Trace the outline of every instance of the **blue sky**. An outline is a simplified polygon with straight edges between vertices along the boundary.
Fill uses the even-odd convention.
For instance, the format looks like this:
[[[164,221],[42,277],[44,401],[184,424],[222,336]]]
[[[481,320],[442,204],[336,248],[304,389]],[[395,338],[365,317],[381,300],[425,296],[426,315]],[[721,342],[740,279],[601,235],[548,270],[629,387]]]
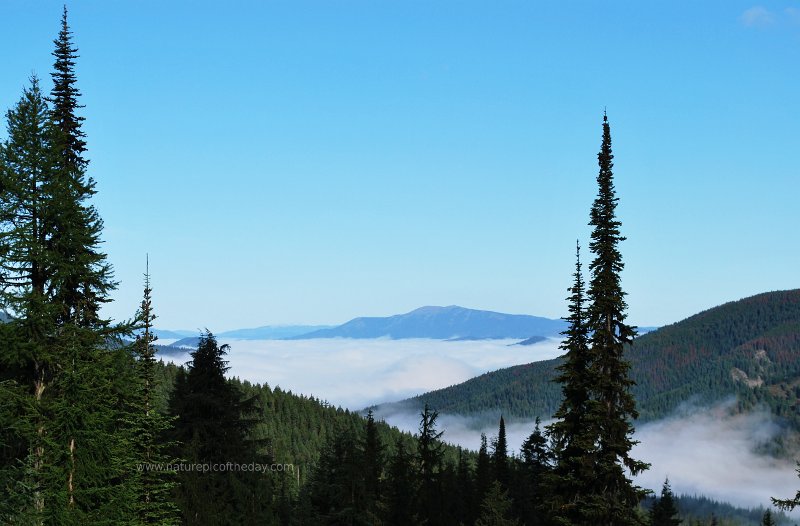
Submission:
[[[723,302],[764,291],[800,287],[799,205],[800,175],[800,2],[605,2],[459,1],[113,2],[96,0],[69,2],[70,22],[81,56],[77,65],[98,208],[105,221],[105,247],[121,284],[107,313],[116,318],[130,317],[139,301],[145,254],[149,253],[160,327],[225,329],[280,323],[339,323],[360,315],[390,315],[433,303],[557,317],[564,315],[576,237],[588,243],[588,213],[594,194],[603,107],[607,107],[612,128],[626,267],[622,285],[629,295],[630,320],[643,326],[670,323]],[[52,42],[59,28],[60,2],[5,0],[0,3],[0,109],[12,107],[33,71],[49,83]]]

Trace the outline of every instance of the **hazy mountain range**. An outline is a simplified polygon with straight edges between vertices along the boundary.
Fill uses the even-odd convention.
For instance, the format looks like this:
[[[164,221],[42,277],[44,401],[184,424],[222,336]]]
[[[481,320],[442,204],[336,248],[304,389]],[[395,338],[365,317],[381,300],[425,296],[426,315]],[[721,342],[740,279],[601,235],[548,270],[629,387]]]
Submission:
[[[295,339],[341,338],[364,339],[383,338],[398,339],[421,338],[449,340],[516,339],[536,341],[550,337],[557,337],[566,326],[564,320],[525,315],[500,313],[453,306],[444,307],[426,306],[407,313],[386,317],[359,317],[338,326],[266,326],[257,328],[232,330],[215,334],[220,339]],[[178,331],[156,330],[156,335],[163,339],[178,339],[173,345],[195,346],[199,331]]]
[[[237,329],[214,334],[221,339],[267,340],[278,339],[285,339],[322,329],[331,327],[324,325],[269,325],[253,328]],[[170,339],[179,340],[170,345],[179,346],[196,346],[200,330],[166,330],[154,329],[154,333],[160,339]]]

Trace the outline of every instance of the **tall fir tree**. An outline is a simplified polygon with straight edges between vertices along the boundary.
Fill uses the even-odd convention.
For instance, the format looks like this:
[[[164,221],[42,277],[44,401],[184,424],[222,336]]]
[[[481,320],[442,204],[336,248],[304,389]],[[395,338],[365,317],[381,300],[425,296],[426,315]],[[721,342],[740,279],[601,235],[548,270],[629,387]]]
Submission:
[[[54,84],[51,94],[53,105],[53,120],[55,124],[63,133],[63,139],[60,145],[60,154],[64,159],[65,165],[83,170],[86,166],[88,161],[83,157],[86,150],[85,134],[82,130],[82,125],[85,119],[77,114],[76,110],[82,107],[79,102],[80,92],[76,85],[77,79],[74,69],[78,50],[72,42],[72,34],[68,25],[68,12],[65,4],[62,15],[61,26],[58,36],[54,41],[55,47],[53,54],[55,58],[54,69],[52,76]]]
[[[93,194],[82,192],[71,182],[82,177],[85,164],[78,170],[68,170],[62,147],[66,136],[43,100],[36,80],[16,110],[9,113],[9,142],[3,147],[2,189],[0,257],[2,261],[2,303],[14,313],[14,321],[2,330],[4,352],[3,377],[13,376],[29,397],[19,421],[27,423],[26,437],[28,456],[16,459],[24,464],[32,497],[29,507],[41,522],[75,522],[119,515],[114,504],[122,493],[126,479],[122,462],[125,446],[118,433],[121,409],[130,384],[130,354],[108,343],[126,329],[99,318],[98,312],[114,286],[109,265],[99,247],[102,224],[93,207],[85,201]]]
[[[54,178],[58,206],[50,210],[53,227],[51,242],[53,248],[61,257],[58,261],[59,284],[51,293],[61,307],[60,317],[62,321],[98,330],[107,329],[108,322],[99,318],[100,307],[109,300],[108,295],[116,287],[111,267],[106,260],[106,256],[99,248],[103,222],[93,205],[87,202],[96,192],[94,180],[85,173],[89,162],[84,156],[86,149],[85,134],[82,129],[84,118],[78,114],[80,92],[76,86],[75,61],[78,57],[67,19],[66,5],[62,16],[60,32],[55,40],[53,82],[50,100],[52,105],[51,120],[58,131],[53,145],[58,153]]]
[[[630,390],[634,383],[629,376],[630,365],[623,355],[633,342],[636,330],[625,322],[627,306],[621,284],[620,273],[625,268],[618,245],[625,239],[620,232],[621,223],[616,216],[617,200],[614,184],[610,126],[604,114],[602,146],[598,156],[599,172],[597,177],[598,193],[591,210],[589,225],[593,227],[590,249],[594,256],[589,268],[591,276],[587,293],[589,303],[586,312],[586,323],[589,334],[591,395],[594,400],[589,413],[589,426],[597,432],[596,445],[597,449],[591,486],[591,501],[586,503],[589,515],[597,526],[623,526],[641,524],[637,509],[638,504],[648,492],[633,484],[627,473],[637,475],[650,466],[631,457],[630,452],[636,442],[632,438],[634,429],[631,420],[638,418],[635,400]]]
[[[6,113],[8,138],[0,148],[0,308],[12,315],[11,321],[0,325],[0,335],[3,351],[0,355],[1,379],[19,386],[25,394],[31,395],[34,407],[38,407],[57,369],[57,358],[49,344],[56,332],[53,305],[47,301],[46,292],[51,286],[54,255],[48,248],[50,227],[45,220],[47,206],[52,205],[49,195],[55,157],[52,147],[55,131],[49,119],[49,109],[40,89],[38,78],[33,76],[30,88],[24,89],[20,101]],[[40,447],[28,444],[11,454],[15,459],[30,446],[36,457],[41,453]],[[41,430],[41,422],[34,426]]]
[[[456,488],[455,503],[457,507],[457,512],[454,517],[459,524],[468,524],[473,523],[477,515],[477,511],[474,500],[474,482],[471,468],[467,456],[459,446],[458,451],[458,461],[456,469]]]
[[[417,454],[419,469],[420,488],[419,492],[420,512],[421,518],[432,524],[441,523],[442,507],[441,482],[440,475],[442,469],[444,453],[441,439],[444,431],[437,431],[436,424],[438,412],[432,409],[426,403],[420,416],[419,435],[417,443]]]
[[[585,292],[580,254],[580,244],[576,241],[576,260],[572,286],[568,288],[569,314],[565,319],[569,327],[561,334],[565,337],[560,347],[565,353],[563,362],[557,369],[559,373],[555,380],[561,384],[562,402],[554,416],[556,420],[546,428],[553,445],[554,465],[548,484],[552,495],[551,511],[557,524],[569,525],[592,524],[592,519],[587,513],[586,501],[592,493],[592,483],[596,453],[596,429],[588,416],[596,403],[592,398],[591,390],[595,383],[592,376],[589,343],[589,332],[586,319]]]
[[[372,410],[369,410],[365,421],[364,438],[361,445],[363,462],[363,467],[362,471],[364,480],[365,506],[366,513],[373,523],[377,520],[378,512],[378,504],[382,495],[384,460],[384,445],[380,438]]]
[[[56,159],[53,144],[57,134],[50,120],[50,110],[42,94],[38,78],[32,75],[30,88],[24,89],[21,99],[6,115],[8,137],[0,150],[0,217],[3,227],[0,231],[0,290],[2,301],[0,308],[18,318],[29,314],[44,314],[38,311],[32,312],[34,308],[44,308],[47,291],[54,286],[51,282],[55,257],[48,249],[52,226],[46,222],[48,208],[54,205],[52,197],[52,182]]]
[[[169,403],[169,413],[176,421],[168,437],[178,444],[173,455],[194,465],[227,466],[210,472],[184,471],[178,474],[178,485],[174,492],[175,501],[181,511],[184,523],[199,525],[227,524],[234,520],[240,524],[270,524],[273,518],[271,514],[272,484],[269,474],[261,474],[250,471],[237,471],[232,465],[241,465],[253,462],[264,464],[272,462],[257,450],[258,444],[251,440],[252,431],[257,422],[248,416],[255,410],[253,398],[245,398],[240,390],[225,378],[228,367],[224,358],[229,349],[228,345],[219,346],[212,332],[207,331],[200,336],[197,350],[191,353],[192,359],[185,372],[179,372]]]
[[[51,257],[47,249],[47,230],[43,221],[48,199],[43,195],[52,175],[54,157],[52,147],[54,130],[49,119],[49,109],[40,89],[38,77],[32,76],[30,88],[25,88],[18,103],[6,113],[7,139],[0,146],[0,310],[11,314],[11,320],[0,324],[0,397],[2,404],[0,428],[0,475],[4,492],[0,501],[0,523],[35,522],[40,519],[44,501],[41,490],[44,466],[42,398],[56,369],[53,355],[47,345],[47,337],[55,333],[52,315],[44,293],[47,282]]]
[[[667,479],[664,483],[661,491],[660,498],[655,501],[650,511],[650,526],[679,526],[683,521],[675,516],[679,515],[675,502],[675,498]]]
[[[402,436],[396,442],[394,454],[389,463],[386,492],[384,496],[385,506],[385,523],[392,526],[416,525],[422,523],[419,515],[417,502],[418,488],[418,477],[414,455],[408,450]]]
[[[131,446],[131,459],[134,464],[130,468],[134,478],[129,499],[133,508],[134,524],[165,526],[179,524],[179,511],[172,501],[172,492],[176,486],[175,473],[161,468],[169,464],[174,464],[175,459],[166,452],[171,445],[163,439],[172,428],[172,419],[158,411],[156,407],[157,384],[155,350],[154,346],[157,336],[152,332],[154,316],[148,258],[147,270],[144,279],[144,292],[137,318],[140,331],[133,346],[137,357],[136,368],[137,384],[130,401],[129,429]]]
[[[47,223],[51,226],[49,243],[54,257],[53,280],[47,296],[56,309],[59,337],[56,347],[64,365],[57,381],[61,396],[54,405],[51,437],[67,447],[63,462],[67,463],[66,498],[69,511],[94,515],[98,502],[108,502],[109,513],[114,513],[115,503],[127,481],[123,459],[128,452],[120,422],[120,414],[131,388],[130,355],[118,346],[108,345],[129,330],[128,325],[115,325],[100,316],[101,305],[110,301],[109,293],[116,288],[111,267],[100,247],[103,223],[89,199],[95,194],[95,183],[86,173],[88,162],[84,157],[86,136],[80,128],[84,118],[77,114],[80,94],[74,69],[77,50],[72,41],[65,7],[61,22],[61,29],[55,41],[51,120],[57,131],[53,144],[56,154],[51,196],[53,206],[48,209]]]
[[[499,423],[498,436],[494,444],[493,459],[495,479],[501,484],[501,487],[507,490],[509,488],[510,476],[510,472],[507,439],[504,419],[501,414]]]
[[[492,475],[491,458],[488,451],[488,445],[485,433],[481,433],[479,450],[476,468],[475,483],[475,495],[477,504],[482,502],[488,491],[493,481]]]
[[[762,517],[761,526],[776,526],[776,522],[772,516],[772,514],[771,510],[767,509]]]
[[[521,449],[522,470],[520,484],[523,493],[515,498],[523,523],[529,526],[541,526],[548,523],[549,517],[548,505],[553,497],[549,494],[547,482],[551,469],[552,456],[547,439],[542,432],[540,419],[537,416],[532,434],[523,442]]]

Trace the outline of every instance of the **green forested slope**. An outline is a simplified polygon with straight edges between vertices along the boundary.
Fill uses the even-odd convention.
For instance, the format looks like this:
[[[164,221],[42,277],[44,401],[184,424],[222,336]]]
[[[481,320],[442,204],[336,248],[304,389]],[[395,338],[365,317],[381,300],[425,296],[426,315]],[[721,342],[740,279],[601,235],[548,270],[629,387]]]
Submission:
[[[261,441],[265,444],[266,453],[277,463],[292,464],[299,473],[302,482],[317,462],[325,444],[346,428],[358,435],[364,428],[364,418],[356,412],[333,406],[321,400],[266,385],[254,384],[234,378],[229,380],[238,387],[246,398],[255,398],[257,411],[254,439]],[[157,367],[158,389],[157,408],[166,412],[167,403],[178,371],[178,365],[161,361]],[[410,450],[416,448],[413,436],[383,422],[377,422],[378,433],[388,453],[392,453],[399,439],[404,441]],[[453,461],[459,457],[456,447],[446,446],[445,451],[446,458]]]
[[[744,410],[758,404],[768,405],[774,414],[783,418],[796,429],[800,429],[798,402],[800,395],[800,289],[765,293],[716,307],[638,338],[626,355],[632,364],[632,376],[637,384],[634,389],[642,421],[665,416],[685,402],[705,404],[736,396],[738,409]],[[445,413],[491,415],[493,419],[500,413],[512,418],[550,417],[560,399],[560,387],[551,381],[559,359],[512,367],[485,374],[458,385],[431,392],[403,402],[416,409],[425,402]]]

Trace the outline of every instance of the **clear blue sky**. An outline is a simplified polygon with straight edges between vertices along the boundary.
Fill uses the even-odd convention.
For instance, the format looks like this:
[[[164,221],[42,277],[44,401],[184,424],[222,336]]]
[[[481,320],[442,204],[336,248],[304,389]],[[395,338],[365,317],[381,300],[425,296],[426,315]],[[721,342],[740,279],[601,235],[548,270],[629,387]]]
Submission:
[[[119,318],[131,316],[139,300],[146,252],[150,254],[159,327],[221,330],[276,323],[339,323],[358,315],[390,315],[432,303],[558,317],[564,315],[576,237],[588,243],[588,211],[594,194],[603,107],[607,107],[612,127],[620,217],[627,240],[622,247],[631,321],[645,326],[669,323],[722,302],[769,290],[800,287],[800,2],[698,2],[374,1],[187,2],[181,1],[70,1],[70,22],[81,56],[77,64],[93,175],[99,185],[95,203],[105,221],[104,244],[121,285],[107,314]],[[61,2],[0,1],[0,109],[13,106],[32,71],[50,82],[52,40],[58,32]]]

